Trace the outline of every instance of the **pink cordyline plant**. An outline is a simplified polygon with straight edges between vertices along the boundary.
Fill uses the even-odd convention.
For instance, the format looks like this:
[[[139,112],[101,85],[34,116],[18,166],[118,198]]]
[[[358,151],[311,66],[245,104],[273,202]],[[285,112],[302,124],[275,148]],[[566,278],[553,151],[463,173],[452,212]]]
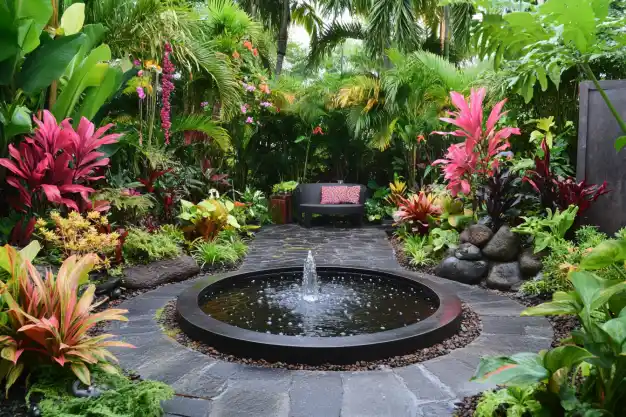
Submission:
[[[433,132],[433,134],[458,136],[465,138],[464,142],[451,145],[444,159],[435,160],[432,165],[442,165],[445,178],[448,182],[447,187],[455,197],[460,192],[466,195],[471,194],[474,178],[485,179],[498,167],[497,155],[511,146],[507,139],[513,134],[520,135],[519,128],[507,127],[500,130],[495,130],[496,123],[506,114],[501,112],[506,100],[497,103],[492,110],[484,126],[483,119],[483,102],[486,92],[485,88],[476,90],[472,89],[468,102],[463,95],[457,92],[451,92],[451,102],[459,111],[450,113],[451,117],[441,118],[440,120],[454,125],[460,128],[452,132]]]
[[[174,85],[172,81],[175,68],[170,59],[170,55],[172,51],[171,45],[166,41],[164,48],[162,84],[162,107],[160,112],[161,120],[161,126],[164,131],[165,141],[166,146],[170,143],[170,137],[171,119],[170,121],[171,109],[170,96],[174,89]]]
[[[10,172],[6,179],[7,183],[19,191],[19,202],[14,204],[18,209],[33,208],[37,203],[42,204],[45,198],[49,202],[59,204],[78,211],[79,207],[76,201],[69,197],[73,194],[80,194],[83,200],[82,207],[90,207],[89,194],[94,191],[88,184],[104,177],[95,175],[97,170],[109,164],[109,158],[102,158],[105,154],[96,150],[103,145],[115,143],[121,134],[104,135],[113,125],[109,124],[97,130],[89,120],[82,118],[76,131],[67,118],[60,125],[49,111],[43,110],[43,121],[34,116],[33,120],[37,126],[33,137],[26,137],[17,148],[10,144],[9,149],[10,158],[0,158],[0,166],[7,168]]]

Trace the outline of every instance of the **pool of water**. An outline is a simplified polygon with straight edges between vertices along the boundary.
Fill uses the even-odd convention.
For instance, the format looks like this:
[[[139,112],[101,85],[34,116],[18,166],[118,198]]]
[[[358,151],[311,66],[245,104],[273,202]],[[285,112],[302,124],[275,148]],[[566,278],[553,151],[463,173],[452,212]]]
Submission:
[[[315,337],[336,337],[375,333],[400,328],[424,320],[439,308],[439,298],[428,288],[372,274],[325,272],[318,272],[319,286],[318,300],[314,302],[302,300],[302,273],[296,272],[262,276],[238,281],[226,286],[218,287],[206,294],[200,304],[201,309],[213,318],[237,327],[270,334]]]

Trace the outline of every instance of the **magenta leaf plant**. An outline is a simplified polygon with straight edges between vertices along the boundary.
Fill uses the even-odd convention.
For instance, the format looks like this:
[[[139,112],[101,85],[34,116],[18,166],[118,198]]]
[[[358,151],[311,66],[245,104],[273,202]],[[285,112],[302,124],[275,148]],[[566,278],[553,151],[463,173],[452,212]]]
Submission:
[[[0,158],[0,165],[11,171],[5,181],[19,191],[19,200],[14,205],[22,211],[29,209],[35,211],[45,209],[48,202],[79,211],[78,197],[82,198],[85,207],[90,206],[89,196],[94,190],[88,184],[103,177],[96,174],[99,168],[108,166],[110,160],[97,150],[103,145],[115,143],[121,135],[117,134],[104,135],[114,125],[110,124],[97,130],[89,120],[82,118],[76,131],[72,127],[69,118],[59,124],[49,111],[43,110],[43,121],[35,117],[33,119],[37,127],[32,137],[26,137],[17,147],[9,145],[9,158]]]
[[[444,158],[434,161],[432,165],[442,165],[445,179],[448,183],[447,187],[455,197],[459,193],[470,195],[475,182],[483,183],[498,167],[499,162],[498,155],[510,147],[508,139],[513,134],[520,135],[519,128],[506,127],[496,131],[496,124],[507,112],[501,112],[506,100],[495,104],[485,124],[484,117],[483,101],[486,93],[485,88],[476,90],[472,89],[468,100],[461,94],[457,92],[451,92],[451,102],[458,110],[450,113],[450,117],[441,118],[440,120],[457,126],[457,130],[450,132],[433,132],[433,134],[450,135],[465,138],[464,142],[451,145]]]

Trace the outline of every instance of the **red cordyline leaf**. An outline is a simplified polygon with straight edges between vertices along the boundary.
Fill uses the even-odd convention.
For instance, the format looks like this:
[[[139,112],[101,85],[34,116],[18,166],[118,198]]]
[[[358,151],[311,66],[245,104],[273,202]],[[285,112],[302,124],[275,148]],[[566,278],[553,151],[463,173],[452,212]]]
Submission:
[[[12,175],[7,176],[7,183],[18,190],[22,207],[33,207],[33,195],[39,201],[47,200],[52,203],[66,206],[74,210],[79,210],[76,193],[88,202],[88,194],[95,191],[86,184],[103,177],[94,175],[97,170],[109,164],[109,158],[103,158],[104,154],[96,150],[104,145],[114,143],[121,136],[117,134],[103,136],[112,125],[107,125],[95,131],[94,125],[84,118],[79,122],[78,130],[74,130],[68,119],[58,124],[50,112],[44,109],[42,119],[33,118],[37,128],[32,137],[26,137],[18,147],[9,144],[9,158],[0,158],[0,165],[8,169]]]
[[[151,172],[150,177],[145,179],[139,178],[138,177],[138,181],[142,183],[146,188],[147,192],[151,193],[155,191],[155,182],[162,176],[172,171],[173,170],[171,167],[170,169],[158,171],[156,170]]]
[[[452,103],[459,111],[451,112],[449,117],[439,119],[456,126],[460,129],[450,132],[436,131],[432,134],[449,135],[465,138],[465,142],[449,146],[446,156],[442,159],[436,160],[432,165],[443,165],[444,176],[453,195],[460,193],[470,194],[470,180],[473,175],[489,176],[498,165],[497,156],[509,147],[508,139],[512,134],[520,135],[519,128],[506,127],[498,131],[495,130],[496,123],[506,114],[501,112],[506,100],[500,102],[494,106],[488,118],[485,127],[483,121],[483,102],[486,92],[485,88],[476,90],[472,89],[468,102],[462,94],[455,92],[450,93]]]

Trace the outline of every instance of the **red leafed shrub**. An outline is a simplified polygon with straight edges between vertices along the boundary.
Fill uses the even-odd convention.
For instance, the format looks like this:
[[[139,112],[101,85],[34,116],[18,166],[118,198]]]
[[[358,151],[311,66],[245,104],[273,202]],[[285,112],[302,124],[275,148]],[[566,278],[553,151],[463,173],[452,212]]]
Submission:
[[[579,217],[601,196],[609,192],[606,181],[602,185],[588,184],[585,181],[577,182],[573,177],[563,178],[553,173],[550,167],[550,149],[544,139],[541,146],[544,153],[544,158],[535,157],[535,170],[528,170],[523,180],[529,183],[539,195],[542,206],[554,209],[565,210],[571,205],[575,205],[579,208],[577,214]]]
[[[471,194],[473,177],[478,176],[483,182],[498,168],[498,161],[496,157],[510,146],[508,139],[512,134],[519,135],[519,128],[506,127],[496,131],[496,124],[506,113],[501,112],[506,100],[500,102],[494,106],[485,124],[483,120],[484,116],[483,102],[486,92],[485,88],[477,90],[472,89],[468,102],[462,94],[455,92],[450,93],[452,103],[459,110],[450,114],[454,117],[441,118],[442,121],[455,125],[460,128],[453,132],[432,132],[441,135],[450,135],[465,138],[464,142],[451,145],[445,157],[434,162],[433,165],[443,165],[444,176],[448,183],[448,187],[454,196],[460,192],[466,195]]]
[[[96,151],[103,145],[115,143],[121,135],[117,134],[104,135],[113,125],[109,124],[97,130],[89,120],[82,118],[76,131],[66,118],[60,125],[49,111],[43,110],[43,122],[34,116],[33,120],[38,126],[32,137],[27,137],[17,146],[9,145],[10,158],[0,158],[0,165],[11,171],[7,178],[7,183],[19,191],[19,202],[15,204],[16,208],[23,211],[29,208],[35,211],[43,211],[49,203],[59,204],[73,210],[79,211],[78,196],[82,199],[81,207],[90,208],[89,194],[94,190],[87,185],[91,182],[104,177],[95,175],[97,170],[109,164],[109,158],[103,158],[104,153]]]

